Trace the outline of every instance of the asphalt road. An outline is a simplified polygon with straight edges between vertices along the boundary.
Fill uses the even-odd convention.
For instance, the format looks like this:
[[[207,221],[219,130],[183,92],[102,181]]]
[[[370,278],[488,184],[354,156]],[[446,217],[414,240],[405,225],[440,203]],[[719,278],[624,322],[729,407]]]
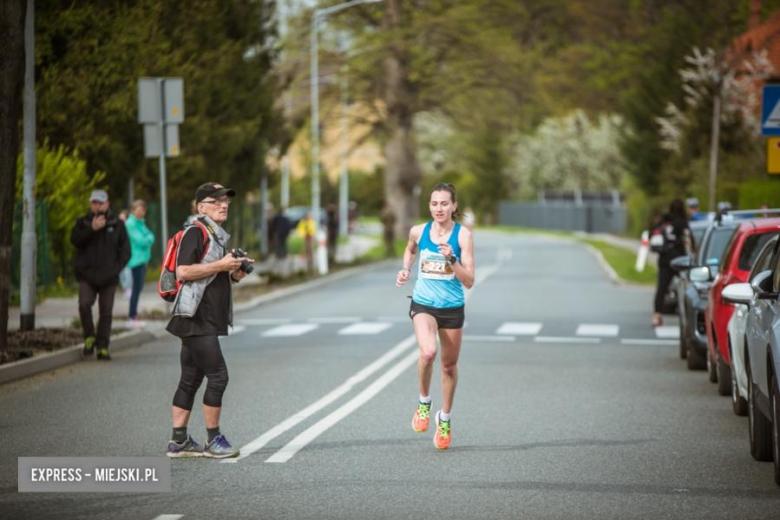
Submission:
[[[416,434],[410,424],[417,400],[416,349],[408,314],[410,287],[394,288],[395,265],[389,265],[238,315],[236,332],[222,342],[230,373],[221,426],[230,441],[243,448],[242,458],[230,463],[198,459],[172,460],[173,490],[169,493],[17,493],[17,456],[163,456],[170,433],[170,404],[179,376],[179,344],[172,336],[116,355],[110,364],[86,362],[0,387],[0,430],[4,455],[0,460],[0,518],[200,519],[211,518],[617,518],[780,518],[780,491],[773,482],[771,464],[754,462],[749,455],[746,419],[733,416],[728,399],[719,397],[703,372],[689,373],[677,353],[674,333],[675,323],[657,333],[650,326],[652,289],[612,285],[590,252],[577,243],[538,236],[476,232],[478,284],[469,296],[458,389],[452,416],[453,445],[446,453],[434,450],[431,432]],[[201,412],[195,409],[189,429],[201,442],[205,436]],[[437,372],[432,391],[435,410],[440,402]]]

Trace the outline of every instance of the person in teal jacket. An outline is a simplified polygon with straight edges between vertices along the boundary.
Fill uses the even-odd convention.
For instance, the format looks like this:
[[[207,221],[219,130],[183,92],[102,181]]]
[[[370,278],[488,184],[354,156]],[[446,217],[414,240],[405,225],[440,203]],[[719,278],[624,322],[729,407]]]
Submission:
[[[125,224],[130,241],[131,249],[131,257],[127,265],[131,269],[133,281],[129,312],[129,320],[135,324],[142,325],[138,318],[138,302],[145,280],[146,268],[151,256],[151,249],[155,238],[154,234],[146,225],[144,220],[147,208],[145,202],[139,199],[133,202],[130,213]]]

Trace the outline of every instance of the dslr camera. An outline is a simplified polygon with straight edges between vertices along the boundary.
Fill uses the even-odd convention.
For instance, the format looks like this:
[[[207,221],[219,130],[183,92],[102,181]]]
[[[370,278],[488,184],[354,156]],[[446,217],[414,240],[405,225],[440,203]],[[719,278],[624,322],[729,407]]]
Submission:
[[[243,260],[240,268],[244,273],[249,274],[253,273],[254,268],[251,263],[247,260]],[[240,248],[236,248],[232,253],[234,258],[245,258],[248,254]]]

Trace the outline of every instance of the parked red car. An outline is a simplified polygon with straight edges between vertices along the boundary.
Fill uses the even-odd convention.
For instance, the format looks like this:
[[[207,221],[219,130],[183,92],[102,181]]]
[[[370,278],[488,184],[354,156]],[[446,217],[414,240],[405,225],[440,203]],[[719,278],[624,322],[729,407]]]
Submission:
[[[772,237],[780,234],[780,218],[763,218],[741,222],[732,236],[731,241],[726,247],[726,253],[722,256],[716,277],[709,291],[708,302],[705,314],[705,320],[709,354],[707,359],[710,381],[718,384],[718,392],[723,396],[731,394],[731,358],[727,327],[735,309],[734,305],[723,301],[721,294],[723,289],[729,284],[746,282],[751,268],[762,248]]]

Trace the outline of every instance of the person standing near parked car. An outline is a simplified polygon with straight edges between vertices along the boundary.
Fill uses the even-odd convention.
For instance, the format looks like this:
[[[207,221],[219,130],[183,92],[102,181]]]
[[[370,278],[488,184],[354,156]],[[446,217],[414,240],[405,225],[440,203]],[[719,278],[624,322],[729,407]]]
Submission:
[[[151,249],[156,235],[145,225],[145,216],[147,208],[145,201],[139,199],[133,202],[130,213],[125,224],[130,241],[131,249],[131,255],[128,265],[132,274],[132,289],[128,317],[131,325],[136,327],[144,325],[138,318],[138,302],[145,280],[146,268],[151,256]]]
[[[85,339],[83,352],[87,356],[91,356],[97,347],[97,360],[110,360],[109,347],[114,298],[119,280],[119,274],[130,259],[130,245],[124,223],[111,213],[108,194],[103,190],[93,190],[90,199],[90,212],[77,220],[71,235],[71,242],[76,247],[75,268],[75,275],[79,285],[79,313]],[[99,297],[99,322],[96,336],[91,307]]]
[[[674,199],[670,205],[668,217],[668,221],[664,223],[662,229],[663,243],[659,251],[657,285],[654,303],[654,311],[652,323],[654,327],[663,325],[662,315],[664,304],[664,299],[675,273],[670,264],[674,258],[690,253],[693,248],[692,237],[688,223],[688,217],[684,203],[681,199]]]

